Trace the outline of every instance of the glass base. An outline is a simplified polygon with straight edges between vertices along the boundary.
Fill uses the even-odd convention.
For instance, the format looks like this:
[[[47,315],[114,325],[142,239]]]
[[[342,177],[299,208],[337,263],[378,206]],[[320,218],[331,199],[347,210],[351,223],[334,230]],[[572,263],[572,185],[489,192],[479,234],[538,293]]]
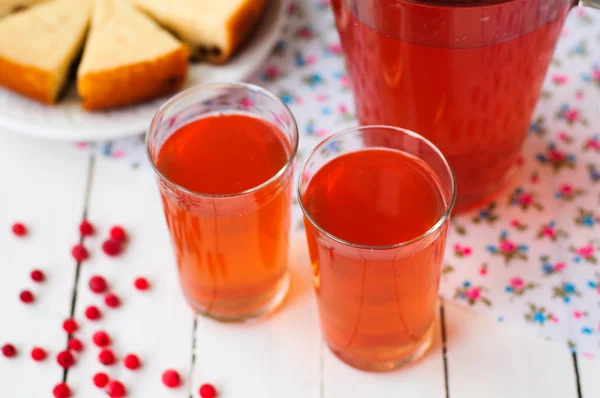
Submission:
[[[423,337],[418,341],[399,350],[397,359],[383,361],[367,360],[350,355],[348,353],[331,350],[341,361],[357,369],[373,372],[381,372],[390,371],[414,362],[422,358],[428,351],[432,345],[433,337],[436,330],[436,322],[433,322]]]
[[[475,195],[469,196],[462,196],[460,193],[460,185],[458,188],[458,196],[453,210],[453,214],[459,214],[476,209],[488,203],[503,192],[510,190],[512,188],[516,181],[519,181],[522,174],[522,168],[515,165],[509,169],[499,181],[484,191]]]
[[[267,294],[249,300],[247,299],[242,302],[232,303],[228,303],[229,310],[226,313],[215,310],[199,304],[185,297],[188,303],[197,314],[222,322],[248,322],[268,315],[272,313],[281,305],[285,298],[289,289],[290,283],[290,276],[287,272],[277,284],[276,288],[272,290]],[[232,307],[245,308],[254,308],[250,311],[246,311],[242,310],[238,312],[231,310]]]

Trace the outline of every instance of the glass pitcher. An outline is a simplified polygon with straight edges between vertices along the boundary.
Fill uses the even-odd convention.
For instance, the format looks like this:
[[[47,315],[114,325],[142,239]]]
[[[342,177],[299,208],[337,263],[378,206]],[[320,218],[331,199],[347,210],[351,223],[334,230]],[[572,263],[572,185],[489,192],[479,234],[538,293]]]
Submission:
[[[391,0],[333,0],[332,4],[353,88],[359,122],[364,125],[381,124],[401,127],[417,132],[429,139],[442,150],[453,169],[457,180],[458,196],[455,208],[459,212],[477,205],[494,195],[509,181],[522,147],[539,93],[565,18],[575,3],[571,0],[448,0],[426,1]],[[585,5],[599,5],[600,1],[588,0]]]

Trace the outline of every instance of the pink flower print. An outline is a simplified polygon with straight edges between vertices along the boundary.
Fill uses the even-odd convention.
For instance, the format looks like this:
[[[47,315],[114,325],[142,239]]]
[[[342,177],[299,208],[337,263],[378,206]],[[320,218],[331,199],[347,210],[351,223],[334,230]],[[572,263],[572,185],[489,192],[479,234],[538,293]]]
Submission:
[[[520,195],[519,195],[517,199],[520,205],[527,206],[531,205],[533,202],[533,195],[530,193],[525,192]]]
[[[243,108],[249,108],[253,106],[254,105],[254,101],[247,97],[245,97],[241,99],[239,103]]]
[[[320,103],[322,103],[326,101],[327,97],[325,94],[318,94],[316,97],[316,101]]]
[[[319,129],[315,131],[315,134],[319,137],[326,137],[328,134],[328,130],[324,129]]]
[[[519,156],[516,161],[516,165],[520,167],[522,167],[523,166],[525,161],[524,158],[525,157]]]
[[[481,269],[480,267],[479,273],[480,275],[485,276],[489,273],[488,272],[487,268],[483,267]]]
[[[592,78],[596,81],[600,81],[600,68],[594,68],[592,72]]]
[[[577,101],[581,101],[584,97],[584,95],[583,91],[579,90],[575,92],[575,98]]]
[[[562,141],[567,141],[571,140],[571,138],[568,133],[564,131],[560,131],[557,135],[558,139]]]
[[[521,226],[521,225],[520,221],[516,219],[512,219],[510,222],[510,226],[513,227],[517,228],[517,227]]]
[[[85,149],[87,147],[87,143],[85,142],[77,142],[74,144],[77,149]]]
[[[297,35],[300,37],[305,38],[311,38],[312,36],[312,31],[309,26],[305,26],[303,27],[297,31]]]
[[[600,287],[599,285],[596,289],[597,293],[600,294]]]
[[[541,231],[542,236],[547,237],[551,239],[554,239],[556,236],[556,231],[553,227],[549,226],[544,226]]]
[[[559,262],[555,264],[553,268],[555,269],[553,270],[557,272],[561,271],[566,268],[566,263],[562,262]]]
[[[343,88],[349,88],[350,84],[350,80],[348,76],[346,75],[345,75],[341,77],[340,82]]]
[[[272,79],[273,79],[279,76],[279,69],[275,67],[271,66],[266,68],[264,73],[267,78]]]
[[[574,189],[572,185],[568,184],[562,184],[559,188],[559,192],[563,195],[567,195],[565,196],[571,195],[574,193]]]
[[[591,353],[587,352],[583,352],[582,355],[584,357],[588,359],[593,359],[594,357],[595,356]]]
[[[316,61],[316,57],[314,55],[310,55],[306,57],[305,61],[307,65],[313,65]]]
[[[578,248],[575,253],[585,258],[587,258],[593,256],[595,251],[594,247],[591,245],[589,244]]]
[[[501,241],[499,247],[500,251],[504,252],[505,253],[511,253],[515,251],[517,247],[516,244],[511,241],[507,239]]]
[[[573,315],[576,319],[580,319],[584,316],[583,312],[577,310],[575,311],[574,311]]]
[[[560,85],[562,85],[568,82],[568,76],[563,74],[559,74],[557,73],[552,76],[552,80],[555,84]]]
[[[290,15],[292,15],[298,12],[299,10],[299,9],[298,5],[294,3],[290,3],[287,10]]]
[[[115,150],[113,153],[113,157],[116,159],[123,158],[121,157],[125,156],[125,152],[122,150]]]
[[[584,18],[587,14],[585,9],[581,8],[577,8],[576,12],[578,17]]]
[[[562,161],[566,157],[564,153],[558,150],[551,148],[548,152],[548,157],[551,162],[558,162]]]
[[[465,291],[465,295],[468,300],[475,301],[479,298],[481,293],[479,288],[477,287],[474,287],[470,288]]]
[[[466,257],[471,255],[472,254],[472,250],[471,248],[467,246],[463,246],[459,244],[456,244],[453,246],[455,254],[458,257]]]
[[[338,110],[341,113],[346,113],[348,110],[347,106],[343,104],[341,105],[339,105]]]
[[[523,279],[519,277],[514,277],[510,279],[510,286],[515,290],[523,288],[525,284]]]
[[[569,109],[564,112],[564,116],[568,122],[574,122],[580,119],[580,112],[576,109]]]
[[[555,316],[552,314],[550,314],[550,319],[553,323],[557,323],[559,322],[559,318]]]
[[[590,149],[597,151],[600,151],[600,140],[599,140],[595,138],[591,138],[587,140],[585,144],[585,148]]]
[[[340,54],[342,52],[342,48],[340,44],[338,43],[333,43],[328,45],[328,50],[332,53],[336,54]]]

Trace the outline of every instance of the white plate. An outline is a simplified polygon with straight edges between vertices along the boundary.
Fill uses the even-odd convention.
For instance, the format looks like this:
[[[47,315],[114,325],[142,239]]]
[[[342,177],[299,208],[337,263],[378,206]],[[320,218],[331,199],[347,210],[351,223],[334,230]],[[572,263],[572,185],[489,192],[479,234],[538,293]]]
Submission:
[[[87,141],[117,139],[142,133],[147,129],[154,114],[158,108],[167,98],[163,98],[137,105],[105,112],[89,112],[82,110],[73,86],[70,92],[56,106],[46,106],[13,93],[0,87],[0,128],[14,131],[20,133],[54,140]],[[189,76],[184,88],[206,83],[243,81],[252,75],[261,65],[269,55],[279,36],[283,22],[284,0],[270,0],[257,30],[236,56],[224,65],[194,64],[190,65]]]

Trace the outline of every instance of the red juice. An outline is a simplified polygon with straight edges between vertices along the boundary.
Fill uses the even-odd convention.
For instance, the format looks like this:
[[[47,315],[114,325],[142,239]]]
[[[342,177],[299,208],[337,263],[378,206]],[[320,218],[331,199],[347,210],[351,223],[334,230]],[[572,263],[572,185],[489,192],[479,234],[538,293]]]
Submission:
[[[571,4],[566,0],[476,0],[470,1],[332,0],[333,6],[355,96],[358,118],[362,124],[392,125],[415,131],[432,141],[443,153],[456,174],[458,190],[457,210],[465,209],[483,200],[501,187],[520,153],[541,86],[563,23]]]
[[[367,149],[342,155],[325,164],[311,179],[302,198],[306,212],[319,227],[330,234],[351,244],[327,239],[312,223],[305,219],[306,231],[313,269],[314,282],[325,340],[334,353],[356,366],[366,368],[372,364],[398,361],[414,352],[431,334],[435,317],[435,308],[445,241],[446,225],[417,243],[394,249],[381,248],[408,242],[430,231],[443,216],[447,206],[436,174],[424,161],[402,151],[389,149]],[[351,245],[370,246],[365,248],[358,248]]]
[[[261,187],[284,168],[292,151],[279,129],[268,121],[248,115],[231,113],[204,117],[184,125],[168,138],[160,150],[156,164],[161,173],[171,182],[201,196],[161,189],[165,215],[171,233],[184,293],[187,299],[199,311],[227,319],[258,311],[280,291],[282,283],[287,283],[288,236],[290,221],[291,187],[291,168],[276,179]]]

